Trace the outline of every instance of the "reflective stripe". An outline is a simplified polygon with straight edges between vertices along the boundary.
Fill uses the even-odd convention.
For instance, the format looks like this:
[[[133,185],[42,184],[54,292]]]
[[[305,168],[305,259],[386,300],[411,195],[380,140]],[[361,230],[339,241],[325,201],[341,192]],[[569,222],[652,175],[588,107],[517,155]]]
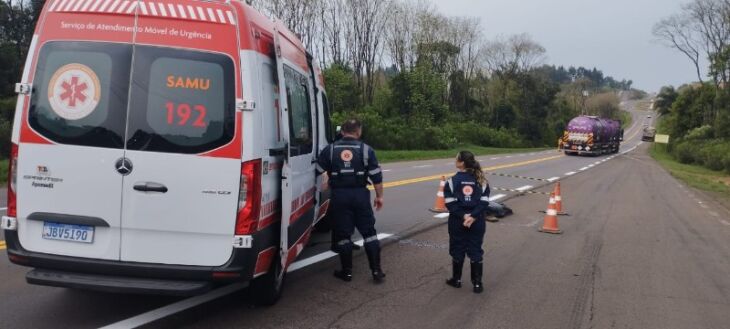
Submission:
[[[354,169],[344,169],[339,171],[341,172],[339,173],[353,173],[355,172]]]
[[[338,242],[339,247],[340,246],[344,246],[352,243],[351,242],[350,240],[342,240]]]
[[[358,149],[362,146],[356,145],[347,145],[344,144],[340,145],[335,145],[334,148],[354,148]]]
[[[356,175],[359,176],[364,176],[365,174],[365,172],[357,172]]]
[[[378,241],[378,239],[377,235],[369,237],[365,239],[364,238],[364,243],[369,243]]]
[[[365,168],[367,168],[369,163],[369,152],[370,150],[368,145],[363,143],[362,145],[363,147],[363,163],[364,161]]]
[[[377,168],[377,169],[369,171],[369,173],[371,176],[379,174],[382,172],[382,168]]]
[[[449,178],[447,182],[448,182],[449,187],[453,194],[454,189],[453,178]]]
[[[486,202],[490,201],[489,198],[490,197],[483,197],[479,200],[484,201],[488,201]]]
[[[325,171],[318,163],[316,166],[317,171],[321,173],[325,172]]]
[[[455,202],[458,200],[455,198],[445,198],[445,203],[448,203],[446,204]]]

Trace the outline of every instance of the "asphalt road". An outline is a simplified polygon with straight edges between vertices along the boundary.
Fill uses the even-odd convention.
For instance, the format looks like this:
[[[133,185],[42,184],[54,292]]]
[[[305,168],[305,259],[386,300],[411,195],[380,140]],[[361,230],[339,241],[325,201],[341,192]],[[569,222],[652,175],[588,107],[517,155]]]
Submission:
[[[277,306],[269,308],[251,308],[245,289],[151,323],[150,327],[353,328],[465,327],[483,328],[725,328],[730,319],[730,214],[703,196],[680,185],[645,155],[646,145],[639,145],[640,130],[648,112],[633,108],[635,103],[627,102],[634,116],[634,126],[626,131],[627,141],[621,150],[637,149],[625,155],[597,157],[566,157],[553,150],[534,153],[481,157],[482,163],[489,172],[494,197],[507,201],[517,214],[488,228],[485,284],[487,293],[477,297],[467,289],[455,290],[443,285],[449,266],[444,221],[428,212],[435,196],[439,176],[454,172],[453,160],[424,161],[386,165],[386,208],[377,215],[379,233],[393,234],[384,250],[384,266],[389,275],[385,284],[374,287],[367,278],[365,258],[359,255],[355,263],[359,270],[354,283],[346,284],[332,280],[330,272],[336,267],[335,259],[327,259],[328,235],[317,235],[301,259],[325,259],[289,275],[284,296]],[[135,316],[143,323],[162,307],[179,310],[191,300],[157,297],[103,294],[26,285],[24,276],[27,269],[9,264],[2,250],[0,252],[0,328],[90,328],[113,324]],[[572,217],[561,217],[562,236],[548,236],[536,232],[546,205],[549,180],[562,180],[565,205]],[[537,194],[520,195],[516,190],[532,190]]]

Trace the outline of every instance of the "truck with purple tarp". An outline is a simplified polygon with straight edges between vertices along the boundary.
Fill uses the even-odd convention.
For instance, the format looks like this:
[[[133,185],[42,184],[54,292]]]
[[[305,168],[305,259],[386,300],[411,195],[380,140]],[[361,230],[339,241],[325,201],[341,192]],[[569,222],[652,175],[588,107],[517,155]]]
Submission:
[[[560,148],[564,151],[566,155],[598,155],[616,153],[619,151],[621,141],[623,141],[623,131],[621,121],[607,118],[601,118],[594,116],[579,116],[570,121],[567,126],[563,136],[560,141]]]

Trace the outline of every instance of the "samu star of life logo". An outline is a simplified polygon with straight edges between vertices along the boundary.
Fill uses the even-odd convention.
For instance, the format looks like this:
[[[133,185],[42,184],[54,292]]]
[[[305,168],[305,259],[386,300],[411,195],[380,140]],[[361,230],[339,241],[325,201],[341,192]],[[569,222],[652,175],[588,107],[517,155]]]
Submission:
[[[99,104],[101,89],[99,78],[91,68],[82,64],[73,63],[63,66],[56,71],[49,82],[48,97],[51,108],[60,117],[67,120],[79,120],[84,118],[91,114]]]

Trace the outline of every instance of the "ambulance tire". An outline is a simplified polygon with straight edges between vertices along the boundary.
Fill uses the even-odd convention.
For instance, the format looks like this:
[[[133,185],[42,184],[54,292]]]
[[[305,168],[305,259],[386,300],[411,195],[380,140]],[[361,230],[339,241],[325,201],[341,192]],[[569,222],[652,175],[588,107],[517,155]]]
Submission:
[[[286,278],[286,273],[279,279],[282,269],[281,261],[279,256],[277,256],[272,263],[271,268],[268,273],[252,281],[249,289],[252,297],[253,303],[258,306],[272,306],[277,303],[281,296]]]

